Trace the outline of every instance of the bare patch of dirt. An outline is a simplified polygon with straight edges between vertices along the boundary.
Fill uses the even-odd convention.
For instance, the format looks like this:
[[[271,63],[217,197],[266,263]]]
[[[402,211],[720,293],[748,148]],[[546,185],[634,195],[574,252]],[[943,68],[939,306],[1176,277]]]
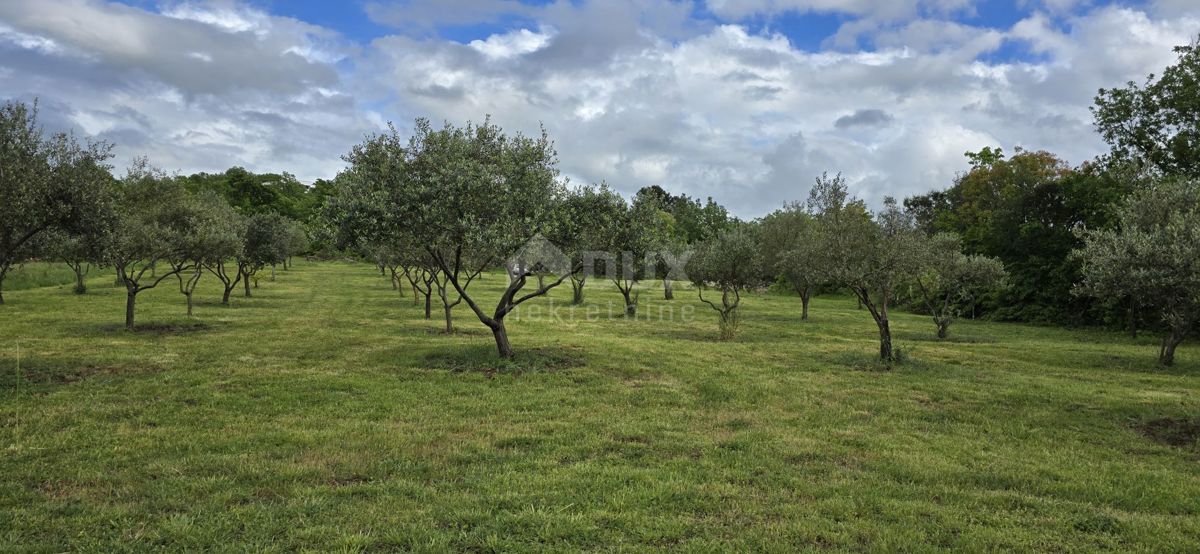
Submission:
[[[335,487],[341,487],[357,485],[371,482],[371,477],[354,474],[349,475],[331,477],[328,482],[329,485]]]
[[[1200,445],[1200,417],[1186,418],[1165,417],[1156,419],[1138,422],[1134,426],[1140,433],[1157,442],[1166,445],[1179,448],[1195,448]]]

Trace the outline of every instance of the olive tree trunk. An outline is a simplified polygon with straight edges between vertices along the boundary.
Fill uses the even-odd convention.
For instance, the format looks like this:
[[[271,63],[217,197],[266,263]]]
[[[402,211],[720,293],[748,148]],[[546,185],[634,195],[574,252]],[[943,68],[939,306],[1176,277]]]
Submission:
[[[74,261],[66,261],[67,265],[71,268],[75,275],[75,285],[73,291],[75,294],[80,295],[86,294],[87,290],[85,278],[90,269],[90,265],[84,262]]]
[[[638,293],[633,290],[637,281],[614,281],[623,297],[625,303],[624,310],[625,317],[636,317],[638,305]]]
[[[4,304],[3,293],[3,284],[7,274],[11,265],[6,263],[0,266],[0,305]]]
[[[885,293],[881,294],[878,304],[871,299],[869,290],[855,287],[854,291],[861,305],[867,309],[877,324],[880,337],[880,360],[886,362],[895,362],[895,356],[888,317],[889,296]]]
[[[489,325],[492,331],[497,348],[498,354],[501,359],[510,359],[514,357],[515,353],[509,341],[506,328],[503,319],[497,321],[495,325]]]
[[[1174,359],[1176,347],[1184,340],[1186,333],[1174,329],[1164,338],[1160,348],[1159,363],[1165,366],[1170,366],[1174,364]]]
[[[448,259],[440,252],[427,248],[427,252],[446,276],[446,280],[452,285],[462,301],[466,302],[479,319],[483,323],[493,332],[498,354],[501,359],[512,359],[515,354],[509,341],[505,324],[505,317],[525,301],[545,295],[548,291],[559,285],[571,275],[581,270],[580,266],[575,267],[568,273],[549,283],[544,282],[535,290],[522,296],[516,296],[528,281],[529,273],[522,271],[515,274],[510,273],[511,279],[494,311],[489,316],[467,291],[470,281],[479,275],[486,263],[481,265],[479,270],[474,272],[467,271],[465,280],[459,275],[462,268],[462,252],[460,248],[455,251],[453,258]]]
[[[673,288],[672,281],[665,278],[663,279],[664,297],[665,300],[674,300],[673,292]]]
[[[577,278],[573,277],[571,278],[572,292],[572,305],[581,305],[584,301],[584,288],[586,277]]]
[[[805,286],[798,291],[800,295],[802,303],[802,321],[808,321],[809,305],[811,298],[811,287]]]
[[[740,293],[737,288],[722,288],[722,295],[720,305],[703,297],[704,286],[698,286],[697,289],[700,300],[718,312],[720,337],[721,340],[731,340],[735,337],[739,322],[739,315],[738,310],[740,303]]]
[[[135,323],[135,316],[136,296],[139,291],[134,288],[132,288],[127,291],[125,326],[127,331],[133,331]]]

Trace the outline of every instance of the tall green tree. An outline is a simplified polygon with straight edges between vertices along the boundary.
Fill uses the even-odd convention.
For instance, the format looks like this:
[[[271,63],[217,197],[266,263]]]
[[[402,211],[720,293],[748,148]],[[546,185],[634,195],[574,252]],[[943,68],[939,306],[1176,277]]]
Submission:
[[[1161,76],[1149,75],[1142,86],[1130,81],[1123,88],[1101,89],[1096,97],[1092,110],[1096,127],[1105,140],[1110,144],[1114,158],[1129,159],[1162,175],[1177,175],[1200,177],[1200,100],[1200,43],[1175,47],[1174,52],[1179,55],[1176,63],[1166,68]]]
[[[564,202],[563,209],[559,211],[561,223],[556,228],[560,234],[549,238],[556,244],[561,244],[574,264],[578,265],[581,270],[570,274],[572,289],[572,304],[578,305],[584,303],[584,289],[587,279],[596,274],[596,265],[603,257],[597,254],[607,248],[606,233],[615,225],[626,209],[626,201],[604,183],[595,186],[583,186],[570,191]]]
[[[636,317],[640,292],[639,283],[654,276],[659,262],[659,253],[664,247],[668,239],[667,222],[662,216],[660,200],[656,195],[639,193],[618,215],[606,230],[605,249],[613,256],[612,267],[606,269],[607,275],[621,293],[625,304],[624,314],[628,317]]]
[[[168,256],[168,262],[178,281],[180,293],[185,297],[188,317],[193,316],[193,296],[205,269],[213,267],[237,256],[241,252],[243,237],[242,222],[223,198],[212,192],[206,191],[187,198],[189,220],[184,231],[179,235],[177,248]]]
[[[993,297],[995,304],[988,306],[995,318],[1052,323],[1079,323],[1104,317],[1102,307],[1090,299],[1071,295],[1071,289],[1080,278],[1078,261],[1070,257],[1081,241],[1072,231],[1075,227],[1101,228],[1113,225],[1115,204],[1129,191],[1131,180],[1110,166],[1089,163],[1073,168],[1051,153],[1019,150],[1009,159],[998,149],[986,149],[968,154],[973,168],[959,177],[950,189],[904,200],[907,211],[913,215],[922,233],[951,232],[961,237],[964,253],[999,258],[1008,272],[1007,286]]]
[[[266,267],[281,263],[286,259],[289,250],[288,235],[288,223],[286,218],[274,212],[256,213],[247,219],[240,256],[237,260],[239,273],[242,279],[245,297],[252,297],[251,284],[257,289],[257,278],[259,271]]]

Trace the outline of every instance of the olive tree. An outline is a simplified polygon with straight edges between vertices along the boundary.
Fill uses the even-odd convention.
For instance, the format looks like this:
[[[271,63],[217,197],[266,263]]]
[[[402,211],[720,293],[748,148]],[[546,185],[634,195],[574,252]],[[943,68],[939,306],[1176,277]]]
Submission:
[[[145,160],[137,160],[118,186],[116,205],[116,223],[104,249],[107,261],[114,266],[121,282],[127,292],[125,325],[127,330],[134,330],[136,299],[139,293],[156,287],[164,280],[175,275],[178,270],[156,271],[157,264],[179,256],[194,220],[187,192],[178,181],[149,166]]]
[[[111,146],[103,142],[88,142],[81,144],[71,135],[59,133],[46,138],[37,123],[37,108],[18,102],[7,102],[0,107],[0,304],[3,304],[3,281],[13,266],[33,256],[38,236],[52,229],[59,229],[68,234],[78,233],[97,221],[97,208],[105,202],[109,180],[107,161],[111,156]]]
[[[761,220],[760,241],[763,269],[766,274],[780,278],[800,296],[802,309],[801,320],[808,320],[810,300],[815,289],[827,280],[827,271],[821,260],[816,221],[801,203],[793,203],[768,215]]]
[[[229,233],[229,237],[232,241],[225,256],[213,256],[203,262],[203,267],[221,282],[223,290],[222,297],[222,305],[229,305],[232,292],[242,280],[241,262],[244,258],[243,254],[245,245],[246,231],[248,227],[248,218],[238,213],[226,203],[223,207],[218,205],[213,206],[217,216],[221,219],[220,225]]]
[[[74,293],[81,295],[87,292],[86,278],[94,266],[104,266],[104,248],[108,241],[113,219],[101,217],[90,222],[86,230],[71,232],[56,228],[42,235],[40,241],[44,246],[37,247],[38,251],[49,257],[59,259],[73,271],[75,278]]]
[[[578,305],[584,303],[584,289],[587,279],[596,273],[596,255],[606,247],[605,234],[616,222],[625,209],[625,200],[604,183],[594,186],[582,186],[570,192],[560,213],[561,225],[557,227],[564,236],[555,236],[550,239],[564,246],[573,263],[580,266],[581,270],[570,274],[572,289],[572,304]]]
[[[499,266],[526,243],[557,222],[556,214],[566,194],[565,184],[559,179],[554,150],[544,131],[539,137],[506,134],[490,121],[460,127],[448,124],[437,130],[421,118],[414,124],[414,135],[405,143],[393,127],[389,132],[369,138],[345,156],[352,179],[361,183],[368,193],[358,195],[375,203],[369,227],[380,236],[403,229],[410,233],[481,322],[491,330],[501,358],[514,356],[504,319],[520,304],[543,295],[566,280],[573,267],[531,291],[523,293],[532,272],[524,269],[517,272],[504,289],[493,310],[487,310],[467,288],[484,268]]]
[[[625,303],[624,313],[628,317],[636,317],[639,295],[638,285],[642,280],[653,278],[658,262],[658,254],[665,244],[667,228],[657,201],[650,194],[639,194],[611,221],[606,231],[605,248],[615,257],[611,268],[607,268],[609,277],[621,293]]]
[[[880,338],[880,359],[886,362],[895,361],[889,318],[889,309],[902,284],[910,280],[920,268],[922,238],[911,215],[901,210],[893,198],[886,198],[884,208],[873,220],[862,202],[850,197],[844,179],[839,175],[833,178],[823,175],[817,181],[810,194],[810,206],[815,214],[821,246],[820,261],[826,269],[831,280],[850,289],[871,315],[877,325]]]
[[[282,216],[273,212],[252,214],[247,220],[241,251],[237,261],[239,273],[243,281],[244,297],[251,297],[251,281],[257,289],[257,276],[259,271],[267,266],[279,263],[288,256],[287,220]]]
[[[720,232],[716,237],[699,243],[686,265],[687,275],[696,286],[700,300],[717,312],[721,339],[726,340],[734,338],[740,319],[741,292],[761,283],[762,274],[760,249],[755,232],[744,225]],[[710,287],[720,291],[720,301],[705,298],[704,293]]]
[[[1200,323],[1200,180],[1164,180],[1132,193],[1118,210],[1118,225],[1116,229],[1079,231],[1084,244],[1075,254],[1082,262],[1083,281],[1076,286],[1075,293],[1101,298],[1121,298],[1135,293],[1142,305],[1158,312],[1167,330],[1160,347],[1159,363],[1172,366],[1176,348]]]
[[[290,219],[286,221],[285,233],[286,255],[282,261],[284,270],[288,270],[293,263],[293,256],[305,253],[311,248],[312,242],[310,235],[305,225],[298,221]]]
[[[998,259],[981,255],[965,255],[962,250],[962,241],[958,235],[951,233],[939,233],[928,238],[924,245],[924,250],[920,268],[913,280],[914,285],[936,326],[938,338],[947,339],[949,326],[961,313],[963,303],[973,303],[979,294],[995,288],[1002,283],[1006,275],[1003,265]]]
[[[188,316],[193,316],[193,295],[206,267],[212,267],[236,256],[241,251],[243,238],[241,227],[242,223],[226,200],[211,191],[206,191],[188,198],[190,219],[183,234],[179,238],[178,248],[169,256],[168,262],[179,282],[180,293],[185,296]]]

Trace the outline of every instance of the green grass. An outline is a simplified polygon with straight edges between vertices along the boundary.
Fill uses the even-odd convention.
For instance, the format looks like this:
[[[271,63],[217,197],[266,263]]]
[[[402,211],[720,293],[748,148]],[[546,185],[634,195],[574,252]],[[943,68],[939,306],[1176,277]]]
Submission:
[[[715,314],[683,289],[668,303],[654,289],[643,293],[642,315],[673,306],[676,321],[607,319],[608,303],[620,299],[610,283],[589,282],[588,299],[602,317],[547,317],[548,298],[529,303],[509,326],[518,361],[497,364],[490,336],[464,305],[456,309],[460,334],[441,335],[437,309],[431,322],[366,265],[303,263],[229,307],[219,306],[213,278],[202,282],[196,319],[188,320],[173,280],[142,296],[138,317],[145,331],[123,332],[123,294],[105,273],[93,274],[90,294],[78,298],[66,287],[11,292],[0,314],[0,551],[140,551],[144,550],[311,551],[417,550],[422,551],[620,550],[781,551],[812,550],[1193,550],[1200,540],[1200,450],[1191,436],[1139,430],[1146,422],[1192,421],[1200,411],[1200,351],[1186,344],[1174,369],[1156,368],[1154,337],[1133,341],[1116,334],[979,322],[959,322],[948,341],[936,341],[925,317],[896,313],[893,328],[911,360],[889,371],[872,360],[878,344],[870,317],[845,298],[816,298],[809,323],[799,321],[797,298],[755,294],[745,301],[739,340],[718,342]],[[504,276],[488,275],[478,288],[493,301]],[[564,285],[552,297],[563,307],[571,290]]]
[[[38,262],[31,262],[11,269],[2,284],[4,293],[44,287],[59,286],[70,290],[75,281],[75,276],[72,270],[64,263]],[[93,276],[106,272],[95,268],[88,274]]]

